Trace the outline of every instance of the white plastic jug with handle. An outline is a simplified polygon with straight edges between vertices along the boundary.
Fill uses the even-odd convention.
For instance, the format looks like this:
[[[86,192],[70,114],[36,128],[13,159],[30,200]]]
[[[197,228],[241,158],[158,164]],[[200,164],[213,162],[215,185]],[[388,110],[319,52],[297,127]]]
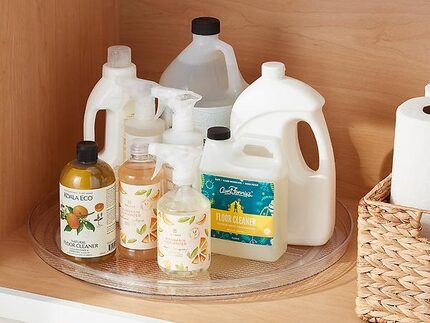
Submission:
[[[126,119],[131,118],[134,112],[133,106],[130,102],[130,96],[127,88],[131,81],[138,80],[136,76],[136,67],[131,61],[131,49],[126,46],[112,46],[108,48],[108,54],[107,63],[103,64],[102,76],[93,89],[87,101],[84,119],[84,139],[95,141],[95,124],[97,112],[101,110],[106,110],[105,142],[103,150],[99,153],[99,157],[106,162],[116,171],[124,161],[124,123]]]
[[[285,159],[288,169],[288,221],[287,238],[288,244],[316,246],[325,244],[332,235],[335,223],[335,165],[333,152],[329,134],[322,110],[325,100],[318,92],[308,85],[298,80],[285,75],[285,64],[278,62],[267,62],[262,65],[262,76],[249,86],[238,98],[232,109],[231,126],[233,137],[240,137],[242,133],[249,133],[267,135],[278,137],[282,141]],[[319,158],[319,168],[315,171],[309,168],[304,160],[299,144],[297,125],[301,120],[309,124],[314,134],[318,148]],[[262,150],[254,150],[254,154],[265,154]]]
[[[167,87],[189,90],[202,95],[202,100],[197,103],[194,109],[194,127],[205,133],[210,126],[229,126],[232,105],[240,93],[246,88],[247,84],[243,79],[238,67],[233,47],[219,39],[220,23],[218,19],[210,17],[199,17],[192,20],[193,41],[171,62],[160,78],[160,84]],[[171,127],[171,116],[167,108],[164,114],[167,126]]]

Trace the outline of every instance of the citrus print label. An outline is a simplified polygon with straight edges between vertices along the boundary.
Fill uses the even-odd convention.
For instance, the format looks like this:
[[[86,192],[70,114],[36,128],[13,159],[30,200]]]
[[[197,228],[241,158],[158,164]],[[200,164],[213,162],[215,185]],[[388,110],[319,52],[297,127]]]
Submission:
[[[209,268],[211,255],[210,234],[210,211],[209,208],[206,212],[195,214],[177,216],[168,214],[158,210],[158,265],[168,272],[176,271],[183,272],[205,270]]]
[[[124,247],[137,250],[143,250],[155,248],[157,245],[157,211],[156,206],[161,194],[161,183],[149,185],[132,185],[120,182],[119,186],[120,194],[120,244]]]
[[[252,181],[218,176],[207,174],[202,174],[202,193],[211,201],[211,220],[212,225],[211,236],[215,238],[234,241],[242,243],[265,245],[272,245],[272,240],[274,236],[273,222],[274,204],[274,183]]]
[[[115,184],[103,188],[91,190],[79,190],[66,187],[60,184],[60,230],[61,250],[67,255],[84,258],[100,257],[110,253],[115,250],[116,246],[115,199],[116,195]]]

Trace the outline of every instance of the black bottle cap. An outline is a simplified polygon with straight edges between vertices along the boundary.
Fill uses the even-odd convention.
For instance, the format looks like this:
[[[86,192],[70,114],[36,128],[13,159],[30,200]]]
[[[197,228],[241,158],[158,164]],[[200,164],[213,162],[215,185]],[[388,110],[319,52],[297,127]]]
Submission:
[[[81,163],[96,163],[98,158],[98,146],[96,142],[92,141],[79,141],[77,145],[77,161]]]
[[[219,140],[217,141],[227,140],[231,137],[231,133],[229,128],[220,126],[216,126],[208,129],[207,134],[207,138],[213,140]]]
[[[216,18],[212,17],[199,17],[192,20],[192,32],[193,34],[202,35],[215,35],[220,33],[220,20]]]

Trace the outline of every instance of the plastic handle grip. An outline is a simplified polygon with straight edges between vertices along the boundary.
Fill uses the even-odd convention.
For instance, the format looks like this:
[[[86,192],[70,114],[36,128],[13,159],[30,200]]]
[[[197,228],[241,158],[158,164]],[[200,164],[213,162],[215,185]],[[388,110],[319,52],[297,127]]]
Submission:
[[[96,141],[95,140],[95,125],[97,112],[100,110],[96,109],[90,109],[86,108],[84,116],[83,133],[84,140]]]
[[[312,114],[312,117],[303,120],[309,124],[314,134],[316,141],[318,149],[319,161],[319,167],[316,173],[322,173],[326,174],[334,164],[334,156],[329,134],[327,126],[323,115],[321,111]]]
[[[245,146],[249,145],[261,147],[265,148],[273,155],[273,159],[277,161],[281,161],[282,155],[282,150],[279,138],[274,137],[257,135],[248,134],[244,134],[239,137],[234,143],[234,149],[240,151],[244,150]]]
[[[228,87],[230,92],[240,92],[242,89],[242,83],[238,66],[236,58],[232,46],[218,39],[215,43],[215,48],[223,53],[226,63],[228,82]]]

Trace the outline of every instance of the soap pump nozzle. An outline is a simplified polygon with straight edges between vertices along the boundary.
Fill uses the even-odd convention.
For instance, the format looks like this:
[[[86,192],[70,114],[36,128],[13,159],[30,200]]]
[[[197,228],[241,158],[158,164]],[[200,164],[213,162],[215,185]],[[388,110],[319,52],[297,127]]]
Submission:
[[[198,101],[202,99],[202,96],[198,94],[191,91],[172,88],[162,86],[158,85],[160,86],[153,87],[151,91],[153,96],[158,98],[163,104],[159,104],[159,106],[166,106],[170,108],[173,112],[172,121],[172,129],[180,131],[193,131],[194,128],[193,123],[193,109],[195,105]]]
[[[199,164],[202,152],[200,148],[189,146],[154,143],[153,143],[149,143],[148,153],[151,155],[156,156],[156,165],[152,179],[156,176],[161,169],[163,164],[166,163],[170,165],[173,169],[172,182],[178,186],[188,185],[192,185],[194,182],[197,168]]]

